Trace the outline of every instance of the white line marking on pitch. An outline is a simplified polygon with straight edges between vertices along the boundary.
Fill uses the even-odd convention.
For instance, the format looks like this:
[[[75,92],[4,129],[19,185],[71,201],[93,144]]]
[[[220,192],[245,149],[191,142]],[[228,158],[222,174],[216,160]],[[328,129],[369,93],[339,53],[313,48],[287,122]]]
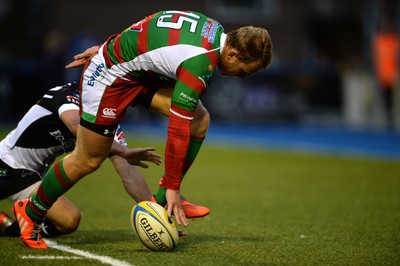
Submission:
[[[101,263],[116,266],[134,266],[124,261],[117,260],[107,256],[103,256],[90,253],[89,252],[71,248],[71,247],[60,244],[46,239],[46,243],[47,243],[49,247],[56,249],[86,258],[100,261]],[[79,257],[75,256],[70,257],[64,256],[21,256],[21,258],[26,259],[60,259],[63,257],[66,259],[79,259]]]
[[[85,258],[78,256],[54,256],[46,255],[36,256],[32,255],[24,256],[26,255],[21,255],[20,258],[23,259],[31,259],[52,260],[56,259],[63,260],[69,260],[76,259],[74,260],[81,259],[85,259]]]

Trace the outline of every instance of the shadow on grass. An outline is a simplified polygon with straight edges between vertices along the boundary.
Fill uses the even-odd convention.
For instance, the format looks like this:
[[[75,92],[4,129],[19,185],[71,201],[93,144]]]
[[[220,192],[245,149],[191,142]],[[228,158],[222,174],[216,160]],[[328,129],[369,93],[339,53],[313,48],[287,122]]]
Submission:
[[[77,244],[75,243],[84,244],[91,244],[118,243],[130,241],[136,238],[133,232],[131,232],[124,230],[89,230],[91,231],[85,230],[79,230],[71,234],[58,237],[54,238],[50,238],[56,242],[58,240],[66,244]]]
[[[136,251],[147,251],[137,237],[132,232],[124,230],[96,230],[94,231],[80,230],[72,234],[54,238],[54,241],[58,241],[63,244],[72,246],[81,245],[102,245],[113,246],[115,245],[128,246]],[[265,241],[265,237],[261,236],[243,236],[223,234],[192,234],[187,232],[186,236],[180,238],[178,251],[183,248],[193,246],[191,245],[201,246],[225,242],[226,243],[236,243],[241,245],[246,242],[251,243],[259,242],[260,243]]]
[[[265,237],[257,236],[240,236],[236,235],[218,234],[188,234],[188,236],[183,237],[191,241],[195,241],[196,243],[219,242],[225,241],[226,242],[241,242],[239,243],[248,242],[263,242],[265,241]]]

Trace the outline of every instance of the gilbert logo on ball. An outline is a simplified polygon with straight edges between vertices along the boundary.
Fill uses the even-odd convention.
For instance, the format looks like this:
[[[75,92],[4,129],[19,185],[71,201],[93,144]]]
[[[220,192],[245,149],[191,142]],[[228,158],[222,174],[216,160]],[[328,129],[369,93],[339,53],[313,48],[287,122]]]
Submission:
[[[158,204],[150,201],[143,201],[134,206],[133,206],[130,217],[130,221],[134,232],[146,247],[153,251],[170,251],[175,249],[179,241],[179,237],[175,222],[171,219],[168,218],[168,214],[165,208]]]

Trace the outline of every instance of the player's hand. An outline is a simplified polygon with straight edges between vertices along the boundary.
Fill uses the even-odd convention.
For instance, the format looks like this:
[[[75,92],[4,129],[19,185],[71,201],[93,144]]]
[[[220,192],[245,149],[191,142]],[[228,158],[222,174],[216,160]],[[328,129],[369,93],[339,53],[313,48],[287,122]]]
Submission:
[[[130,164],[139,166],[144,168],[148,168],[149,166],[144,162],[150,162],[160,166],[161,162],[161,156],[153,151],[156,149],[151,147],[147,147],[145,148],[130,148],[125,151],[123,156]]]
[[[187,218],[186,217],[182,207],[180,195],[180,192],[175,190],[167,189],[166,193],[167,205],[166,205],[168,213],[169,218],[172,219],[172,212],[173,212],[177,224],[180,225],[188,226]]]
[[[82,53],[78,54],[73,57],[74,59],[74,61],[65,66],[65,69],[69,69],[78,67],[83,66],[87,63],[87,62],[94,54],[98,52],[99,48],[99,46],[92,46]]]

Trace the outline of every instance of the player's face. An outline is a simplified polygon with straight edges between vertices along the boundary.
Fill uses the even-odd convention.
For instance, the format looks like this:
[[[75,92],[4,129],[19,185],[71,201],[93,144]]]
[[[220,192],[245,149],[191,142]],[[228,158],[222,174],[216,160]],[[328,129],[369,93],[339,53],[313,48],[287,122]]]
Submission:
[[[219,70],[222,76],[233,76],[238,77],[242,79],[261,70],[261,66],[260,62],[256,62],[246,63],[240,61],[237,56],[237,50],[233,49],[228,50],[229,48],[225,51],[223,51],[219,65]]]

